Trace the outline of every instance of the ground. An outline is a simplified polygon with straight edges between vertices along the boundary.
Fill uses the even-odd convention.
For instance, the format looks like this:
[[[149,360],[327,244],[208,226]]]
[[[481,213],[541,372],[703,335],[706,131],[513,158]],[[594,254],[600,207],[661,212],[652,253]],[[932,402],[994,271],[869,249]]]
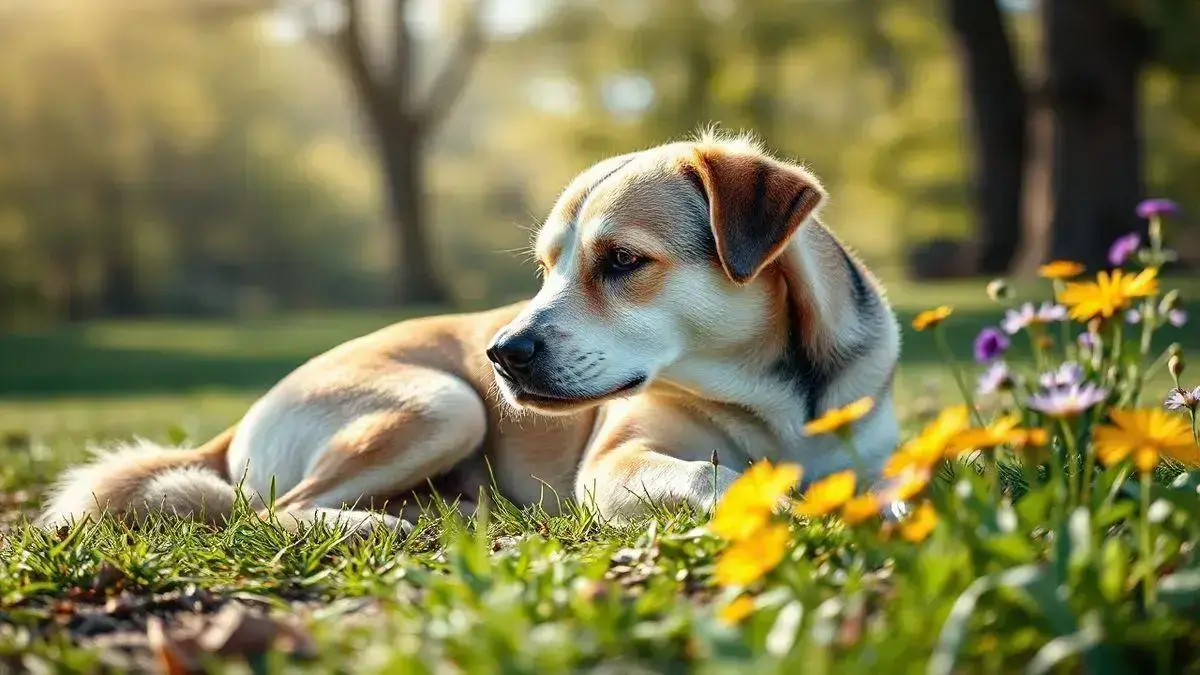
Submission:
[[[0,668],[69,672],[133,668],[230,667],[268,673],[303,668],[326,672],[430,672],[451,661],[466,672],[662,672],[702,667],[711,673],[803,663],[807,672],[879,670],[923,672],[953,604],[970,579],[953,570],[967,565],[952,554],[927,560],[919,584],[894,585],[890,563],[856,547],[849,533],[823,522],[796,525],[787,569],[759,597],[760,606],[783,605],[735,628],[716,616],[724,601],[708,582],[720,543],[700,527],[705,516],[661,513],[655,520],[619,529],[603,525],[574,507],[557,516],[496,502],[468,526],[449,516],[430,515],[407,539],[381,532],[365,540],[323,529],[294,537],[241,513],[227,528],[163,521],[132,531],[113,522],[50,533],[28,526],[46,485],[63,467],[85,458],[87,446],[138,435],[165,442],[202,441],[232,423],[275,379],[318,351],[399,318],[390,314],[327,313],[247,320],[98,323],[36,333],[0,335]],[[935,303],[956,306],[947,334],[965,363],[974,333],[1001,315],[975,281],[933,286],[893,285],[891,294],[905,327],[905,357],[897,383],[899,409],[909,428],[954,396],[949,369],[927,335],[917,336],[908,326],[915,312]],[[976,645],[962,649],[974,669],[1001,673],[1032,654],[1042,629],[1018,610],[1010,616],[992,616]],[[1173,336],[1195,351],[1200,335],[1185,330]]]

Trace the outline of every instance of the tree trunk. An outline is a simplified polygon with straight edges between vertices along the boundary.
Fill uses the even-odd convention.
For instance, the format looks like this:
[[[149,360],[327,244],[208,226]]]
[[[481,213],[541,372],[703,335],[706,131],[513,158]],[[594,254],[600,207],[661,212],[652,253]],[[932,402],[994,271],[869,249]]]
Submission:
[[[1113,240],[1132,231],[1145,231],[1145,225],[1135,214],[1136,204],[1143,194],[1141,145],[1139,135],[1139,77],[1145,56],[1146,42],[1145,30],[1136,18],[1122,13],[1111,0],[1046,0],[1043,4],[1047,57],[1046,94],[1054,116],[1052,175],[1053,204],[1051,258],[1077,260],[1094,270],[1109,266],[1106,253]]]
[[[398,305],[437,305],[449,302],[450,295],[437,270],[427,236],[427,210],[425,205],[424,176],[424,149],[416,135],[397,128],[394,133],[379,144],[387,193],[388,217],[392,228],[395,264],[392,283],[392,301]]]
[[[968,98],[967,108],[974,150],[973,200],[978,214],[977,228],[981,246],[978,272],[986,274],[1002,274],[1008,271],[1013,262],[1022,237],[1022,191],[1027,145],[1027,106],[1025,94],[999,9],[994,0],[948,0],[949,20],[959,45],[964,83]]]

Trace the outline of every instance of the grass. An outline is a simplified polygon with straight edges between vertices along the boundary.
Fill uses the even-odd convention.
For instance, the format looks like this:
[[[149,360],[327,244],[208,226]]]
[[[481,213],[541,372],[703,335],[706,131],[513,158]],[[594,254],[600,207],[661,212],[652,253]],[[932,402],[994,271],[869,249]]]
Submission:
[[[661,513],[645,522],[617,529],[574,507],[556,516],[537,508],[519,510],[497,498],[469,524],[448,513],[429,514],[407,539],[381,531],[364,539],[324,527],[291,535],[240,510],[226,528],[156,519],[136,531],[109,520],[57,531],[40,531],[24,521],[53,475],[86,456],[86,445],[140,435],[163,441],[202,440],[226,427],[279,376],[326,347],[398,319],[387,314],[327,314],[239,322],[173,321],[91,324],[39,333],[0,336],[0,488],[5,498],[0,550],[0,668],[62,672],[194,667],[262,672],[749,672],[926,672],[932,655],[949,658],[958,672],[1010,672],[1033,661],[1056,671],[1095,670],[1097,655],[1110,657],[1102,672],[1152,668],[1159,672],[1197,672],[1200,639],[1195,554],[1200,528],[1185,501],[1158,524],[1161,549],[1192,551],[1169,561],[1186,574],[1167,586],[1164,608],[1142,608],[1143,587],[1136,582],[1135,501],[1116,499],[1073,528],[1070,564],[1059,571],[1053,542],[1044,538],[1052,502],[1035,496],[1005,515],[946,490],[934,490],[948,524],[918,547],[825,521],[795,522],[786,559],[755,592],[756,612],[736,627],[720,620],[731,593],[712,584],[713,568],[725,544],[703,527],[703,514]],[[910,430],[954,396],[945,360],[926,337],[906,332],[905,360],[897,382],[898,404]],[[946,335],[965,361],[973,334],[1001,314],[983,298],[979,283],[891,287],[904,326],[932,300],[957,306]],[[1195,330],[1167,335],[1194,352],[1200,343]],[[973,611],[954,617],[979,589]],[[979,580],[992,580],[1001,590],[988,593]]]

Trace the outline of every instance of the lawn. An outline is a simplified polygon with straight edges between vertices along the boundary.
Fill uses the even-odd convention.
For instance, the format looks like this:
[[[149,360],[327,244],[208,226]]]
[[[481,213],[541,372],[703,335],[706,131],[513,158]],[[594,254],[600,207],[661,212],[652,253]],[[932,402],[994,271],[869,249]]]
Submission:
[[[1160,588],[1157,604],[1147,603],[1134,501],[1116,498],[1125,488],[1107,471],[1100,481],[1115,495],[1069,529],[1043,527],[1057,514],[1045,490],[1008,508],[976,504],[943,480],[930,493],[947,523],[918,545],[842,526],[835,520],[790,521],[786,558],[753,593],[756,610],[742,621],[730,620],[730,590],[713,585],[714,566],[726,543],[704,527],[708,514],[665,513],[637,526],[611,528],[576,507],[556,516],[495,501],[471,523],[431,513],[407,539],[382,531],[364,540],[323,528],[292,536],[242,511],[224,529],[162,520],[134,530],[110,521],[47,533],[26,523],[46,484],[65,466],[85,458],[87,445],[138,435],[162,441],[201,441],[232,423],[274,380],[325,348],[403,317],[383,314],[327,313],[230,322],[184,321],[94,323],[40,333],[0,336],[0,538],[0,668],[61,672],[189,667],[264,672],[685,672],[789,671],[794,672],[1011,672],[1030,662],[1055,672],[1104,671],[1200,672],[1199,569],[1196,564],[1195,490],[1158,495],[1157,500],[1177,506],[1157,520],[1158,574],[1183,569]],[[929,335],[911,331],[911,318],[930,303],[956,306],[944,333],[965,362],[975,333],[1002,315],[976,282],[927,286],[892,283],[891,296],[905,326],[905,359],[897,382],[898,406],[912,432],[956,396],[951,371]],[[1194,354],[1200,346],[1197,330],[1174,330],[1154,342],[1160,348],[1175,340]],[[1161,373],[1149,386],[1148,399],[1160,399],[1170,381]],[[961,471],[957,479],[978,488],[987,477]]]

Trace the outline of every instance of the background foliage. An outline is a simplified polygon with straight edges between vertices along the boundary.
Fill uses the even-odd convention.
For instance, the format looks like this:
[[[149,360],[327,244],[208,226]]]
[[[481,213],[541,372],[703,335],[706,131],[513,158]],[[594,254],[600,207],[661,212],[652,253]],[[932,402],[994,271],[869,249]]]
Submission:
[[[380,169],[351,86],[330,56],[280,15],[256,12],[168,13],[89,3],[58,3],[59,11],[9,10],[0,37],[0,321],[9,326],[111,314],[253,314],[278,309],[373,306],[386,302],[391,248]],[[905,244],[937,235],[970,233],[968,144],[956,50],[937,2],[795,0],[614,2],[509,0],[489,3],[483,22],[490,42],[457,104],[430,142],[428,186],[434,255],[460,304],[495,302],[531,291],[535,279],[517,251],[570,176],[601,157],[687,135],[705,123],[753,129],[781,153],[805,160],[831,188],[828,221],[892,280]],[[1182,197],[1185,213],[1197,213],[1200,203],[1183,189],[1200,179],[1200,87],[1186,41],[1171,37],[1165,58],[1148,66],[1142,91],[1149,191]],[[408,10],[422,64],[416,80],[423,86],[449,48],[456,3],[410,2]],[[1010,2],[1005,15],[1022,65],[1037,72],[1037,13]],[[1175,37],[1195,17],[1184,4],[1163,2],[1154,19]],[[388,24],[377,12],[371,31]]]

